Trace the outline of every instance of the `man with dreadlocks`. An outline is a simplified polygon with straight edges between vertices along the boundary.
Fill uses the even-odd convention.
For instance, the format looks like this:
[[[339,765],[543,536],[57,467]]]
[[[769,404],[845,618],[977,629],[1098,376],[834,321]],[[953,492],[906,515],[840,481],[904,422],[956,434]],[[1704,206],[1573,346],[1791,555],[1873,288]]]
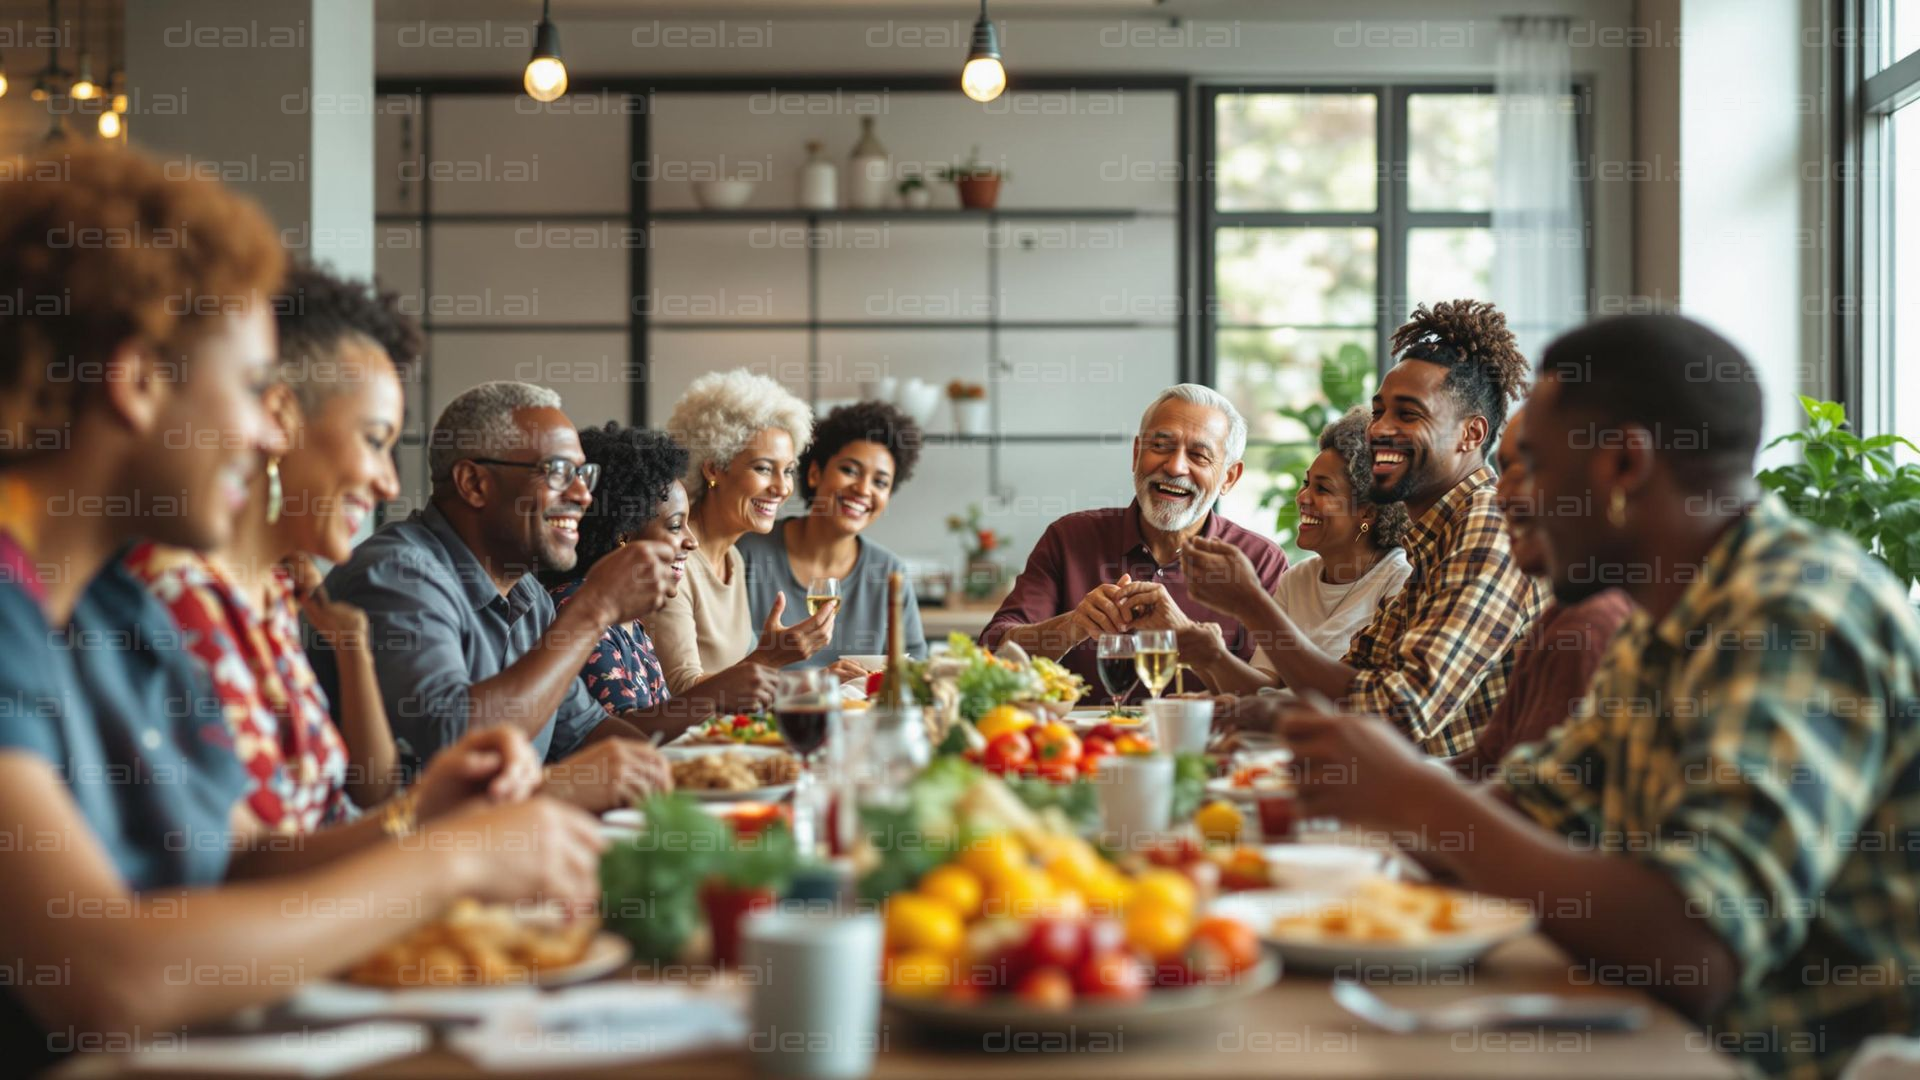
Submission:
[[[1315,691],[1355,712],[1383,715],[1430,755],[1452,757],[1470,752],[1504,692],[1517,643],[1547,604],[1546,589],[1515,564],[1487,458],[1506,418],[1507,402],[1523,394],[1528,370],[1501,313],[1488,303],[1460,300],[1419,307],[1391,339],[1399,360],[1372,398],[1373,502],[1404,503],[1414,522],[1404,544],[1414,571],[1402,591],[1382,602],[1371,623],[1353,639],[1344,658],[1321,652],[1261,588],[1237,549],[1200,538],[1188,545],[1182,558],[1195,600],[1241,620],[1268,652],[1285,687]],[[1270,709],[1242,703],[1239,719],[1247,723]]]

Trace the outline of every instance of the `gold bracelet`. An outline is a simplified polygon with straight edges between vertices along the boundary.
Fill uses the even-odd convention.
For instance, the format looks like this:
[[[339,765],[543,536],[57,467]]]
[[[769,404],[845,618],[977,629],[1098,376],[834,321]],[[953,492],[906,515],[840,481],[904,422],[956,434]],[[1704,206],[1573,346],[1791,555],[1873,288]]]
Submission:
[[[391,799],[383,808],[381,829],[387,837],[396,841],[403,840],[415,834],[418,828],[417,807],[417,791],[409,790]]]

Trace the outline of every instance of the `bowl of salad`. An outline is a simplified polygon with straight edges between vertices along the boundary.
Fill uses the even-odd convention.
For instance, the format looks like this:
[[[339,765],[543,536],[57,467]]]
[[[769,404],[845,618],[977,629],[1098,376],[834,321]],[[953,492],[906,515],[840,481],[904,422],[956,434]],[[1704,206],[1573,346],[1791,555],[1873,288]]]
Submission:
[[[1043,657],[1032,657],[1029,661],[1030,668],[1039,681],[1041,692],[1037,697],[1017,701],[1012,704],[1055,720],[1065,720],[1074,707],[1086,693],[1087,685],[1084,679],[1053,660]]]

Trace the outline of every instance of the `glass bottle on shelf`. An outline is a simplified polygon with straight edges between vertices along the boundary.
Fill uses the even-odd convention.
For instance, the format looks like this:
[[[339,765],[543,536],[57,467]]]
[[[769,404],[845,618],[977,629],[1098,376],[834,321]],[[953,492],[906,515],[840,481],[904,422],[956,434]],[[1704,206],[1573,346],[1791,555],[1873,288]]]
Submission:
[[[869,210],[884,209],[893,185],[890,155],[875,135],[875,117],[861,117],[861,135],[851,154],[848,190],[848,203],[851,208]]]
[[[838,187],[837,166],[823,154],[824,145],[817,140],[806,143],[808,155],[799,172],[799,192],[798,203],[801,209],[812,211],[833,211],[838,207]]]

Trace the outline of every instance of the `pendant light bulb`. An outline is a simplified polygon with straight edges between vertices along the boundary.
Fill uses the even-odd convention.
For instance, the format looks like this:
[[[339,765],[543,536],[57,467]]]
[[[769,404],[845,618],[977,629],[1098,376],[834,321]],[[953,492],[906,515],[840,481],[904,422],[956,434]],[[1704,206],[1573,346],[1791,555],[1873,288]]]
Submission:
[[[98,119],[98,132],[101,138],[109,140],[114,140],[119,138],[123,130],[123,125],[120,114],[111,110],[102,111]]]
[[[543,16],[537,27],[533,52],[524,72],[523,85],[529,96],[540,102],[552,102],[565,94],[568,86],[568,74],[561,56],[557,27],[550,20],[550,0],[543,7]]]
[[[969,54],[961,76],[961,85],[964,93],[973,100],[984,103],[994,100],[1005,90],[1006,74],[1001,58],[996,31],[986,12],[986,0],[982,0],[980,16],[973,29]]]

